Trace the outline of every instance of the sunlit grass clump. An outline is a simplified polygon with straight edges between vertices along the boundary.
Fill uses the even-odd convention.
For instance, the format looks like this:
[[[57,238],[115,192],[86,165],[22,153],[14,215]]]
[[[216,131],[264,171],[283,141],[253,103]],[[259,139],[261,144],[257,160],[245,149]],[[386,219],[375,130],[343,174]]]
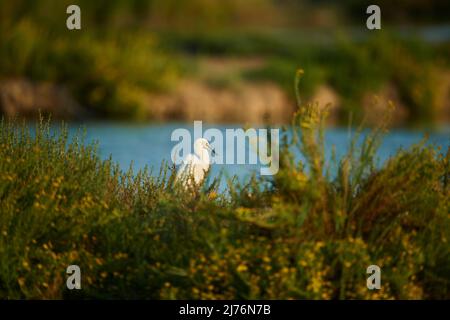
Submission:
[[[216,182],[206,183],[199,191],[182,189],[174,185],[173,169],[164,164],[160,172],[121,172],[113,160],[101,160],[94,145],[86,145],[80,137],[69,141],[64,126],[60,133],[52,133],[47,123],[39,122],[32,133],[27,125],[2,121],[0,127],[0,298],[53,298],[246,299],[448,299],[450,286],[449,154],[443,155],[433,147],[422,144],[400,152],[377,169],[374,158],[382,130],[375,131],[360,145],[353,143],[347,156],[325,163],[321,131],[323,115],[314,105],[301,106],[292,123],[293,135],[285,135],[280,154],[280,172],[268,181],[255,177],[243,186],[230,182],[227,194],[218,193]],[[82,289],[70,291],[66,287],[66,267],[73,264],[79,265],[82,273]],[[381,290],[368,290],[366,268],[373,263],[381,267]],[[295,162],[291,150],[298,146],[305,157],[306,162]],[[337,175],[329,175],[331,166],[335,167]]]

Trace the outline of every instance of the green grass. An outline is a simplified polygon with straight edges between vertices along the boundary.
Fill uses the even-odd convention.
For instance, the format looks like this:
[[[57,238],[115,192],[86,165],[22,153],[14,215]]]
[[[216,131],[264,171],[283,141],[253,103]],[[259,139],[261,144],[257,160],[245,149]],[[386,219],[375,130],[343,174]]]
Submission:
[[[228,194],[217,193],[217,181],[208,181],[198,190],[185,190],[174,184],[173,169],[164,163],[159,172],[121,172],[111,159],[101,161],[95,145],[85,145],[81,135],[69,142],[63,126],[61,133],[51,133],[47,122],[39,122],[32,136],[28,125],[2,120],[0,129],[0,299],[92,298],[203,299],[304,299],[448,299],[450,295],[449,153],[443,154],[433,147],[420,144],[399,152],[378,169],[373,162],[384,128],[373,131],[359,147],[353,139],[348,156],[325,164],[322,136],[324,115],[313,105],[301,105],[292,122],[293,138],[283,134],[279,173],[268,180],[254,177],[243,185],[229,181]],[[82,290],[70,291],[65,287],[67,265],[78,264],[82,272]],[[382,272],[382,289],[371,291],[366,288],[366,268],[372,264],[380,265]],[[289,150],[296,147],[305,155],[305,162],[296,162]],[[334,166],[338,173],[334,179],[326,173]]]

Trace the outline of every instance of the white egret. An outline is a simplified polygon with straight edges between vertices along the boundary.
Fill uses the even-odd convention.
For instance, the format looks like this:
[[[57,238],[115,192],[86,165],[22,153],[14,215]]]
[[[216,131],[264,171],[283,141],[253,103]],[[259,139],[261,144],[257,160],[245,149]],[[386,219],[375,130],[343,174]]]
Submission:
[[[194,154],[187,155],[179,169],[177,173],[176,180],[177,182],[181,182],[185,186],[199,185],[203,180],[207,171],[209,170],[210,165],[210,161],[209,150],[214,156],[215,152],[211,147],[208,141],[203,138],[198,138],[194,143]]]

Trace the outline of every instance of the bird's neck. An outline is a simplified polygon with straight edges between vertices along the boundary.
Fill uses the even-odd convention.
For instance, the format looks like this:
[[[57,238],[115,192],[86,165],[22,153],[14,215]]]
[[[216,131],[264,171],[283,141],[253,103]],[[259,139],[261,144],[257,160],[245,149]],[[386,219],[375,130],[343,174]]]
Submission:
[[[210,161],[209,154],[207,150],[204,149],[200,152],[199,156],[200,160],[205,163],[209,163]]]

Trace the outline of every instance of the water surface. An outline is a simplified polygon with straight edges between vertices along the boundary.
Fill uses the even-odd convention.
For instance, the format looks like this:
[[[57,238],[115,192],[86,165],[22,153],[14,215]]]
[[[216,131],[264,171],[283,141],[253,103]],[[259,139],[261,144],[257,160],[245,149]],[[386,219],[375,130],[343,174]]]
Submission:
[[[99,151],[102,158],[106,159],[111,155],[114,161],[118,162],[122,170],[127,170],[132,163],[135,170],[142,169],[146,166],[153,169],[154,174],[158,174],[162,162],[167,161],[171,164],[171,150],[178,143],[171,140],[171,133],[178,128],[186,128],[192,132],[192,125],[186,124],[148,124],[142,125],[106,122],[89,122],[82,125],[73,123],[68,125],[70,135],[74,135],[82,127],[86,129],[86,143],[97,141],[99,145]],[[419,131],[393,130],[386,134],[377,154],[378,165],[380,165],[401,148],[406,149],[424,139],[424,133]],[[331,152],[333,145],[339,158],[348,151],[350,134],[347,129],[333,128],[327,130],[325,134],[325,147],[327,159],[331,158]],[[227,164],[219,165],[212,165],[212,177],[217,176],[222,171],[227,176],[236,176],[242,181],[249,177],[252,172],[259,172],[260,165],[231,165]],[[440,147],[445,152],[449,146],[450,140],[450,127],[429,134],[428,143]],[[240,125],[213,125],[224,133],[226,129],[240,128]],[[214,126],[203,125],[203,131]],[[295,151],[298,158],[302,158],[299,152]],[[225,151],[216,150],[220,153]],[[222,187],[226,187],[223,182]]]

